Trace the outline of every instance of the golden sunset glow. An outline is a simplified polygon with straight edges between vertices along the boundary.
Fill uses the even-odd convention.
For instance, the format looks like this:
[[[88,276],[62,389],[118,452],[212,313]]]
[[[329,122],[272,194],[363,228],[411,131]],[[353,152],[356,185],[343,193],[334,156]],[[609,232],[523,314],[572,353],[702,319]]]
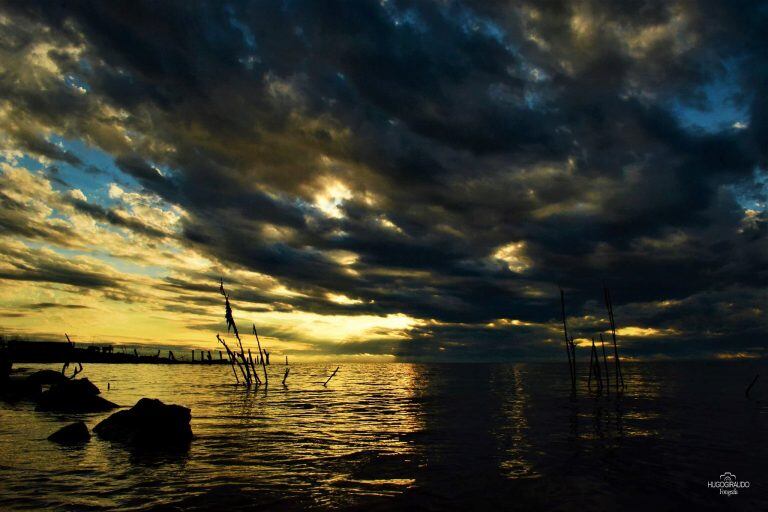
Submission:
[[[629,339],[627,357],[648,358],[761,352],[751,340],[763,331],[761,269],[765,262],[766,182],[754,85],[763,82],[732,46],[712,48],[696,8],[675,1],[638,18],[583,1],[554,8],[528,4],[482,9],[453,2],[407,7],[384,1],[358,7],[381,26],[336,39],[318,39],[296,12],[261,25],[248,8],[230,4],[210,8],[223,18],[201,20],[201,40],[187,40],[189,34],[148,30],[132,45],[107,45],[97,27],[62,5],[56,25],[35,10],[0,9],[2,88],[0,117],[0,335],[36,340],[61,340],[65,331],[82,343],[215,349],[217,332],[226,331],[218,285],[222,279],[230,291],[235,316],[246,326],[254,323],[274,350],[300,357],[463,360],[556,359],[559,287],[575,300],[568,312],[579,347],[608,326],[601,286],[615,290],[617,337]],[[115,34],[133,31],[115,14]],[[349,26],[364,22],[351,12]],[[386,32],[386,43],[368,38]],[[177,19],[197,18],[195,9]]]
[[[0,15],[0,512],[39,510],[356,511],[574,510],[595,512],[719,509],[768,510],[764,481],[768,340],[768,51],[768,5],[750,0],[535,1],[463,0],[2,0]]]

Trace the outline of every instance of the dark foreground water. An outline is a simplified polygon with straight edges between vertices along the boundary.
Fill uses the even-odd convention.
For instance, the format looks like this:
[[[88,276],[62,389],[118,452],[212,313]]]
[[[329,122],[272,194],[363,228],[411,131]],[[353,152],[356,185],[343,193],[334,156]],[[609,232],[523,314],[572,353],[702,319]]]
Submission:
[[[194,441],[186,455],[140,455],[96,438],[80,448],[62,448],[47,441],[45,437],[67,422],[83,418],[90,428],[109,414],[67,415],[34,412],[32,404],[0,404],[0,510],[28,509],[87,510],[305,510],[309,509],[424,510],[676,510],[688,505],[700,509],[768,510],[768,369],[764,363],[638,363],[625,367],[626,393],[595,396],[582,389],[573,397],[569,390],[566,364],[345,364],[326,389],[320,384],[336,365],[292,365],[288,389],[279,385],[284,366],[271,366],[273,386],[248,393],[230,385],[231,369],[223,366],[86,365],[84,375],[101,387],[106,398],[128,407],[145,395],[192,408]],[[707,485],[728,471],[751,486],[727,497]],[[747,400],[744,395],[745,386],[757,372],[764,374]]]

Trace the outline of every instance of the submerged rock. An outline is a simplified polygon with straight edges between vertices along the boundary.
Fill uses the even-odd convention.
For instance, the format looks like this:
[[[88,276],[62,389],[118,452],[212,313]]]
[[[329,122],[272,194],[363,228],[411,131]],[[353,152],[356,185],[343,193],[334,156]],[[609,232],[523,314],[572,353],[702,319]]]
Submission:
[[[66,426],[60,429],[48,437],[48,440],[61,444],[67,444],[65,445],[83,443],[89,441],[91,436],[83,420]]]
[[[124,443],[136,448],[155,449],[178,449],[188,447],[192,437],[192,432],[190,424],[191,412],[189,408],[177,405],[167,405],[156,399],[142,398],[130,409],[117,412],[94,427],[94,432],[102,439]]]
[[[120,407],[116,404],[99,396],[100,390],[86,378],[83,379],[67,380],[55,385],[39,396],[37,410],[42,411],[73,412],[101,412],[110,410]]]

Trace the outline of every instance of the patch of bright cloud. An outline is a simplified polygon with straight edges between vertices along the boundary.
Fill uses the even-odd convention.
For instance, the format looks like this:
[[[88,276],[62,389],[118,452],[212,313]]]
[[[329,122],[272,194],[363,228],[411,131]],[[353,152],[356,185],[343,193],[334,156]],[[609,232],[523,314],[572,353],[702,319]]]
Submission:
[[[327,293],[326,296],[327,299],[335,303],[342,305],[350,305],[359,304],[364,301],[357,299],[353,299],[343,294]]]
[[[506,264],[507,268],[513,272],[522,273],[531,267],[532,263],[530,259],[525,255],[526,245],[525,241],[518,241],[509,243],[498,248],[493,254],[494,258],[503,262]]]
[[[73,189],[69,191],[69,194],[72,198],[83,201],[87,201],[87,198],[85,194],[79,189]]]
[[[394,231],[398,233],[403,233],[402,229],[398,226],[385,215],[378,216],[378,223],[383,227],[389,230]]]
[[[761,355],[756,353],[742,352],[724,352],[715,354],[715,359],[726,360],[735,360],[752,359],[756,359],[761,357]]]
[[[675,334],[679,333],[673,329],[660,329],[649,327],[626,326],[628,327],[622,327],[616,330],[616,334],[619,336],[638,337],[657,337]]]
[[[333,179],[325,182],[321,189],[314,195],[314,206],[329,218],[342,218],[344,215],[341,207],[343,203],[353,197],[352,191],[340,180]]]

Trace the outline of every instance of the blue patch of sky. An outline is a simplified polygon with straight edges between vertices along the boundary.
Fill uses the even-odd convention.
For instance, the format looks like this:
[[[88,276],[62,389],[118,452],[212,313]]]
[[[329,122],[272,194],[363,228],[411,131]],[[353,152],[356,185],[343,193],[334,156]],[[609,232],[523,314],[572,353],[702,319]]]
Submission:
[[[67,74],[64,78],[65,84],[71,88],[76,89],[82,91],[86,93],[90,91],[91,88],[85,80],[78,76],[73,74]]]
[[[459,18],[459,22],[463,32],[467,34],[474,33],[479,33],[489,38],[494,40],[501,45],[505,45],[506,33],[498,24],[488,19],[478,16],[473,12],[467,9],[462,9]]]
[[[723,63],[723,74],[702,87],[700,91],[704,96],[703,102],[683,102],[678,97],[670,102],[669,107],[680,123],[686,129],[708,133],[714,133],[726,130],[747,130],[750,117],[749,105],[752,98],[745,97],[739,83],[739,61],[734,59]],[[768,195],[768,175],[765,169],[756,167],[750,180],[730,187],[735,199],[742,208],[760,211],[766,210],[766,199]]]
[[[86,74],[89,74],[93,72],[93,67],[89,60],[87,58],[83,57],[78,62],[78,64],[82,72]]]
[[[768,209],[768,173],[765,169],[755,168],[754,172],[751,180],[743,184],[733,186],[731,189],[736,200],[742,208],[746,210],[765,211]]]
[[[422,33],[427,32],[429,28],[420,17],[415,8],[400,9],[392,2],[386,0],[382,0],[381,6],[393,24],[398,27],[410,27]]]
[[[76,140],[68,140],[53,135],[49,140],[81,159],[83,165],[77,166],[62,162],[56,162],[55,166],[59,169],[58,177],[68,184],[68,187],[53,181],[52,186],[60,192],[66,192],[72,189],[80,189],[87,197],[89,202],[97,203],[108,206],[116,201],[108,197],[109,183],[133,181],[135,188],[140,188],[132,178],[126,176],[115,166],[111,155]],[[86,255],[104,262],[120,272],[155,277],[167,276],[168,270],[161,266],[139,264],[127,259],[112,256],[107,249],[103,250],[96,248],[85,250],[66,248],[39,241],[26,241],[27,245],[34,249],[46,248],[66,258]],[[33,172],[38,172],[47,168],[39,160],[25,153],[15,164]],[[103,229],[122,235],[125,231],[112,226],[102,225]],[[67,220],[67,216],[54,209],[49,217]],[[99,172],[86,171],[91,166],[98,168]],[[7,161],[5,157],[0,156],[0,161]]]
[[[703,104],[682,101],[682,98],[674,98],[670,103],[669,108],[684,128],[712,133],[724,130],[746,128],[749,118],[748,98],[743,98],[741,89],[738,83],[739,76],[735,62],[724,63],[724,71],[723,75],[703,86],[700,91],[704,96]]]
[[[110,205],[116,201],[108,196],[109,185],[115,183],[128,192],[143,192],[143,187],[136,178],[123,172],[115,163],[113,156],[80,140],[65,139],[58,136],[51,136],[48,141],[59,145],[63,149],[79,158],[83,165],[71,165],[61,161],[56,164],[60,171],[64,169],[67,183],[83,191],[89,199],[93,197],[102,204]],[[164,165],[159,165],[151,161],[147,161],[148,164],[158,170],[161,175],[170,179],[175,173],[173,169]],[[159,199],[160,204],[165,202]]]
[[[46,167],[36,159],[25,153],[19,159],[13,158],[7,158],[0,153],[0,161],[8,164],[17,166],[22,167],[31,171],[37,171],[41,170]]]
[[[110,183],[116,183],[126,190],[134,191],[141,188],[140,184],[132,177],[122,172],[114,163],[114,159],[110,154],[86,144],[80,140],[68,139],[55,135],[50,137],[49,141],[60,146],[64,150],[76,156],[82,161],[82,165],[74,165],[64,162],[57,162],[56,165],[59,169],[59,177],[73,188],[81,190],[89,199],[87,200],[110,206],[115,201],[107,196]]]
[[[28,244],[32,249],[46,248],[61,256],[69,259],[80,256],[86,256],[94,258],[107,264],[115,270],[122,273],[139,275],[153,277],[162,277],[168,275],[168,269],[162,266],[156,265],[149,265],[139,264],[127,259],[115,257],[109,254],[109,252],[99,250],[91,251],[65,248],[38,243]]]
[[[135,178],[123,172],[115,165],[113,156],[99,149],[88,145],[79,140],[72,140],[53,135],[49,140],[80,159],[83,165],[72,165],[65,162],[57,162],[56,166],[59,170],[57,177],[66,183],[69,188],[52,181],[52,186],[57,190],[66,192],[71,189],[77,189],[83,192],[89,201],[107,207],[112,207],[119,203],[118,199],[109,197],[109,186],[114,183],[127,192],[143,192],[143,187]],[[148,162],[160,172],[164,177],[171,177],[174,173],[171,168]],[[152,205],[168,211],[171,205],[159,199]]]
[[[226,5],[225,9],[229,17],[229,22],[230,26],[240,32],[245,46],[252,51],[243,56],[239,57],[238,61],[245,66],[246,69],[253,70],[255,65],[262,62],[261,57],[254,52],[257,48],[256,38],[252,30],[244,23],[237,18],[235,10],[232,5]]]
[[[49,166],[42,163],[32,155],[24,154],[10,163],[6,157],[0,155],[0,160],[26,169],[32,172],[41,172],[53,166],[59,171],[55,175],[59,181],[51,180],[51,186],[61,193],[67,193],[75,188],[83,192],[90,203],[99,204],[105,207],[114,207],[119,201],[109,197],[109,184],[116,183],[127,192],[141,191],[142,187],[134,178],[122,172],[115,164],[112,155],[88,145],[81,140],[67,139],[57,135],[48,136],[48,141],[79,158],[82,164],[74,165],[60,160]],[[172,170],[164,166],[157,166],[163,175],[168,176],[172,174]],[[67,219],[61,212],[55,210],[50,213],[52,218]],[[162,203],[154,205],[166,210],[170,209],[170,205]],[[128,267],[120,267],[134,270],[140,266],[127,263]],[[120,233],[118,228],[105,226],[105,228]],[[109,258],[110,262],[118,260]],[[141,273],[148,274],[144,269]],[[100,254],[99,259],[105,259]]]
[[[254,49],[256,48],[256,39],[254,34],[248,26],[236,18],[235,8],[231,5],[227,5],[225,9],[229,16],[229,22],[231,26],[241,32],[244,42],[249,48]]]
[[[540,106],[542,103],[542,97],[540,93],[533,91],[527,90],[524,94],[524,98],[526,106],[530,109],[533,110]]]

